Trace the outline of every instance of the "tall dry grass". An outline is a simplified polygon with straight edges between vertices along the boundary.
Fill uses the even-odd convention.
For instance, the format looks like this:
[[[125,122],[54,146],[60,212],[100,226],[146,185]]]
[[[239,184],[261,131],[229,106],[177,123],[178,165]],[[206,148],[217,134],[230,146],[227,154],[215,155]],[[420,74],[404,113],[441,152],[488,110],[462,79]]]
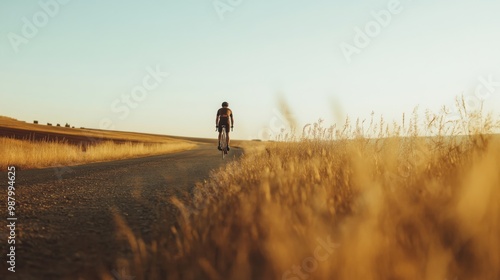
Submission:
[[[182,141],[174,141],[163,143],[137,143],[133,142],[117,143],[112,141],[108,141],[88,146],[71,145],[63,141],[42,141],[20,140],[5,138],[0,138],[0,168],[5,170],[7,166],[13,165],[22,168],[39,168],[64,165],[73,165],[103,161],[109,161],[158,154],[187,150],[195,147],[195,144]]]
[[[174,238],[154,241],[150,246],[131,234],[126,225],[118,218],[120,228],[126,235],[135,257],[127,263],[120,262],[121,269],[138,279],[337,279],[341,280],[424,279],[500,279],[500,137],[490,133],[499,125],[488,118],[461,120],[450,125],[439,115],[429,115],[424,124],[413,118],[406,125],[390,128],[382,119],[367,132],[362,126],[347,122],[342,128],[324,128],[321,122],[312,125],[312,129],[298,140],[268,144],[263,150],[256,149],[239,160],[211,174],[208,180],[197,185],[192,194],[192,201],[187,203],[175,198],[171,200],[181,211],[178,226],[171,229]],[[430,138],[429,130],[438,131]]]

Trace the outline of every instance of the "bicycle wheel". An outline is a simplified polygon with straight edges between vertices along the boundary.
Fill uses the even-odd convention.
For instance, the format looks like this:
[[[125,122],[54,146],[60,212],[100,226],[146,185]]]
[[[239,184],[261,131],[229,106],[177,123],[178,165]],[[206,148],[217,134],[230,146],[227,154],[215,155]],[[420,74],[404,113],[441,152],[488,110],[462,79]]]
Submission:
[[[224,158],[227,153],[227,138],[226,131],[224,126],[222,126],[222,130],[220,142],[222,153],[222,159],[224,159]]]

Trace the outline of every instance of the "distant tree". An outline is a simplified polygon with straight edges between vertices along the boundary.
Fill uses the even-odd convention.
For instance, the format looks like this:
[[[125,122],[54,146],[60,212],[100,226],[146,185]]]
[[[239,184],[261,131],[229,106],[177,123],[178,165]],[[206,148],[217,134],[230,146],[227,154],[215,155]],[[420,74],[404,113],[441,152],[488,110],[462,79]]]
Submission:
[[[70,126],[71,125],[67,123],[66,122],[65,127],[69,128]]]
[[[61,126],[58,122],[57,126],[60,127]]]
[[[52,126],[52,124],[51,123],[47,123],[48,126]]]
[[[38,121],[36,120],[34,120],[34,124],[38,124]]]

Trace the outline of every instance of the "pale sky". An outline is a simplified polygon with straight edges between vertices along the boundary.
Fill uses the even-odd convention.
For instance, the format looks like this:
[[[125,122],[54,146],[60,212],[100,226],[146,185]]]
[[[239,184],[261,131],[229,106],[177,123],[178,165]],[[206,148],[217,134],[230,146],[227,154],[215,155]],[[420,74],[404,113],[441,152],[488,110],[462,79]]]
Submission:
[[[335,116],[368,117],[372,111],[389,119],[399,118],[403,112],[410,113],[415,106],[436,110],[443,106],[453,107],[455,97],[464,94],[474,98],[474,90],[479,86],[489,110],[500,106],[500,0],[459,1],[435,1],[425,0],[343,1],[321,0],[301,1],[279,0],[272,1],[256,0],[147,0],[143,1],[41,0],[37,1],[0,1],[0,114],[30,122],[34,120],[93,128],[111,125],[117,130],[200,137],[215,137],[215,113],[223,101],[228,101],[235,114],[234,138],[245,139],[258,138],[264,129],[275,131],[282,123],[277,113],[279,93],[286,99],[300,125],[323,118],[328,125],[336,121]]]

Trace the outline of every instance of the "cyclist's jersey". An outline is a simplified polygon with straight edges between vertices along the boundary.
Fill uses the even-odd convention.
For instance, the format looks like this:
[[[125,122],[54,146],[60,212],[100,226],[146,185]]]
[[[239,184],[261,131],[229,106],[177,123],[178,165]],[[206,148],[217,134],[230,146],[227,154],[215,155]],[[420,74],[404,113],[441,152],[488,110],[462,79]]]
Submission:
[[[229,125],[229,118],[232,117],[232,113],[231,109],[222,107],[224,108],[220,108],[217,112],[217,117],[219,117],[219,125],[225,124],[223,125]]]

